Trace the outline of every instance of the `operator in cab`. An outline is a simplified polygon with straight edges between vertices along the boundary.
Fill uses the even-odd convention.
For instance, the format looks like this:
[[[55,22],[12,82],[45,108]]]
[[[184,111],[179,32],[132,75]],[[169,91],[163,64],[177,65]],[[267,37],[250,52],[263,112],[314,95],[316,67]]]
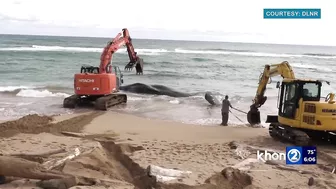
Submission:
[[[230,107],[233,108],[229,100],[229,99],[228,95],[226,95],[224,100],[222,102],[222,107],[221,111],[222,115],[222,121],[221,125],[224,126],[228,126],[227,123],[228,123],[229,115],[229,109]]]

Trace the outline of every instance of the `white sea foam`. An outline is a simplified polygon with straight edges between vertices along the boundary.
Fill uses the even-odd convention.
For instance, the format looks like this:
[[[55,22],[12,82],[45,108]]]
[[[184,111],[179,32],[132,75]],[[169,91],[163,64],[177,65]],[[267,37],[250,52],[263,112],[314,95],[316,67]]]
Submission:
[[[292,63],[291,66],[293,67],[307,69],[311,69],[327,72],[331,72],[334,71],[330,68],[320,66],[309,64],[296,63]]]
[[[336,56],[326,56],[310,55],[290,54],[279,54],[275,53],[255,52],[237,52],[231,51],[211,50],[189,50],[181,49],[177,48],[176,50],[175,48],[175,52],[185,54],[214,54],[219,55],[217,54],[230,55],[238,55],[242,56],[259,57],[283,57],[285,58],[294,57],[298,58],[303,57],[313,58],[326,59],[336,59]]]
[[[47,90],[41,90],[27,89],[23,89],[21,90],[16,95],[16,96],[23,97],[34,97],[38,98],[49,97],[67,97],[71,95],[64,93],[53,93]]]
[[[4,48],[0,48],[0,51],[37,51],[56,52],[94,52],[101,53],[103,50],[103,48],[83,47],[74,47],[68,46],[70,47],[58,46],[47,46],[37,45],[33,45],[29,47],[14,47]],[[163,49],[136,49],[136,52],[140,55],[158,55],[158,53],[163,53],[168,52],[167,50]],[[126,53],[126,48],[121,48],[120,50],[115,53]]]
[[[328,59],[336,59],[336,56],[309,55],[297,54],[285,54],[283,53],[279,54],[275,53],[257,52],[240,52],[220,50],[192,50],[177,48],[173,50],[161,49],[144,49],[140,48],[135,50],[140,55],[145,55],[154,56],[159,55],[163,53],[168,53],[191,54],[212,54],[217,55],[215,54],[232,55],[244,56],[255,57],[281,57],[285,58],[294,57],[298,58],[303,57],[309,58]],[[103,48],[89,47],[75,47],[67,46],[69,47],[61,46],[51,46],[35,45],[26,47],[10,47],[0,48],[0,51],[39,51],[70,52],[92,52],[101,53],[103,50]],[[122,48],[115,53],[127,53],[126,48]]]
[[[10,92],[20,89],[29,89],[33,87],[25,86],[0,86],[0,92]]]

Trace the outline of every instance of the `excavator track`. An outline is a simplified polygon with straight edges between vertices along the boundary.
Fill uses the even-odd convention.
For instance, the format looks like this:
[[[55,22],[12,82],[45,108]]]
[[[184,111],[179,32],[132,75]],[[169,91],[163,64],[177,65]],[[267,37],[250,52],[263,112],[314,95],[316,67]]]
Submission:
[[[93,97],[87,97],[81,98],[81,97],[77,95],[73,95],[68,97],[64,99],[63,103],[63,107],[66,108],[74,109],[75,108],[78,106],[83,106],[91,104],[94,102],[95,109],[99,110],[103,110],[105,111],[109,108],[113,106],[127,102],[127,95],[125,94],[111,94],[97,98]]]
[[[97,99],[96,98],[95,105],[95,109],[99,110],[103,110],[105,111],[109,108],[116,105],[117,105],[128,102],[127,101],[127,96],[126,94],[122,94],[118,93],[119,94],[111,94],[101,97]]]
[[[309,135],[305,132],[291,127],[272,123],[269,127],[269,135],[273,138],[277,140],[280,140],[287,141],[296,145],[301,146],[307,146],[312,143],[311,142]]]
[[[6,180],[5,176],[1,175],[0,176],[0,184],[4,184]]]
[[[63,102],[63,107],[66,108],[72,108],[72,109],[76,107],[79,99],[80,98],[76,95],[72,95],[70,96],[65,98]]]

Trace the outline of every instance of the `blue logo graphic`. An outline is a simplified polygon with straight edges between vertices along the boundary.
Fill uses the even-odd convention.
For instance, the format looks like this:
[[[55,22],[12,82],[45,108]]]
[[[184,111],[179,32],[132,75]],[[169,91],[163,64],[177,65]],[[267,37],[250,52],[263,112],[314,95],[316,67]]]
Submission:
[[[263,11],[264,19],[321,19],[321,9],[264,9]]]
[[[317,162],[317,152],[316,147],[312,146],[302,146],[304,147],[296,146],[288,146],[290,147],[286,147],[286,164],[292,165],[309,164],[316,164]]]
[[[286,164],[302,164],[302,147],[290,146],[292,147],[286,147]]]

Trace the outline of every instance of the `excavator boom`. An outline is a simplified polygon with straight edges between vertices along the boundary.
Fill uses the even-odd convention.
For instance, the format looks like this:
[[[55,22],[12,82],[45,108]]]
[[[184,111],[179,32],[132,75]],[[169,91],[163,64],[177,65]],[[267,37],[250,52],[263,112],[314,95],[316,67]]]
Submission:
[[[260,113],[258,109],[260,107],[264,104],[267,99],[265,95],[266,87],[269,82],[270,78],[276,76],[280,75],[283,78],[294,79],[295,77],[294,73],[292,69],[292,68],[287,61],[285,61],[279,64],[265,65],[264,71],[263,72],[259,80],[259,86],[258,86],[256,94],[253,100],[253,104],[250,106],[250,110],[248,113],[247,118],[249,123],[253,125],[254,124],[259,124],[260,122]]]
[[[125,66],[125,70],[132,70],[135,65],[136,69],[136,73],[139,74],[143,74],[143,60],[137,56],[137,54],[134,49],[132,42],[132,40],[127,29],[125,28],[121,31],[123,32],[118,33],[116,37],[111,41],[109,42],[102,52],[100,60],[101,60],[99,68],[99,73],[111,73],[112,69],[109,69],[109,66],[111,66],[111,61],[114,53],[122,46],[126,45],[127,50],[130,62]]]
[[[127,46],[125,47],[127,47],[127,51],[129,56],[130,62],[136,62],[138,58],[137,55],[137,54],[134,49],[132,42],[132,40],[127,29],[124,29],[123,32],[123,36],[127,38],[128,40]]]

